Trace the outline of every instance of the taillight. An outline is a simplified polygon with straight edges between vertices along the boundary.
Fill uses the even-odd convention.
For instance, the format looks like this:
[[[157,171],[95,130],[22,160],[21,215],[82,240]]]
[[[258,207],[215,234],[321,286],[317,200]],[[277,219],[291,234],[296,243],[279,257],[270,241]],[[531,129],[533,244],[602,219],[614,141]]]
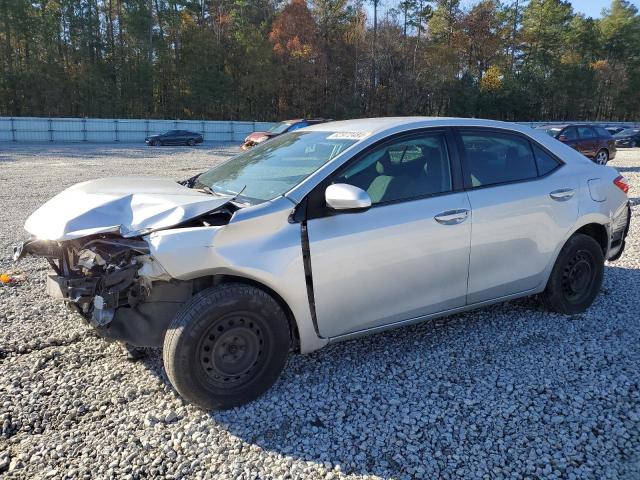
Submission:
[[[618,176],[614,181],[613,183],[626,194],[628,193],[629,189],[629,185],[626,181],[626,179],[622,176]]]

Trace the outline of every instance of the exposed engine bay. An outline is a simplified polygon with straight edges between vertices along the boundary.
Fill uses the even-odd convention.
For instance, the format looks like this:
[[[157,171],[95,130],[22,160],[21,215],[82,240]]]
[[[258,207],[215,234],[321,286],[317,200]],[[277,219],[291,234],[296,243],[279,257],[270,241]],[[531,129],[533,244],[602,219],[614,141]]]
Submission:
[[[51,268],[47,278],[47,292],[53,297],[63,300],[80,313],[102,336],[140,346],[161,346],[165,330],[179,308],[193,293],[193,282],[176,280],[170,277],[159,263],[149,255],[149,246],[143,238],[125,238],[117,234],[103,233],[64,241],[33,239],[25,241],[14,249],[14,260],[18,261],[27,254],[46,258]],[[172,228],[227,225],[238,207],[231,202],[215,210],[184,222]]]

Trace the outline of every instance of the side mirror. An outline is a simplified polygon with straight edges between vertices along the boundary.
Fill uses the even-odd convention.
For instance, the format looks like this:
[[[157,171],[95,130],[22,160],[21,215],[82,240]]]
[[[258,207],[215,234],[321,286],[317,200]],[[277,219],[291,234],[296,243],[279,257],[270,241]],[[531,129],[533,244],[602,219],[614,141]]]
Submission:
[[[560,135],[558,138],[559,141],[564,142],[568,140],[568,137],[565,135]]]
[[[338,210],[361,210],[369,208],[371,205],[371,199],[367,192],[355,186],[347,184],[335,184],[328,186],[325,192],[325,199],[328,206],[333,209]]]

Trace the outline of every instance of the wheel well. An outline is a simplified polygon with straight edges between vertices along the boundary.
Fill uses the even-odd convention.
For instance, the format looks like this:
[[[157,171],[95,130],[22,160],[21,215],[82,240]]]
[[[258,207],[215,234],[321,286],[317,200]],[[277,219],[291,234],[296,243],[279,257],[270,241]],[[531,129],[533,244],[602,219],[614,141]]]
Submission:
[[[601,247],[604,255],[606,256],[607,249],[608,245],[608,236],[606,228],[602,225],[597,223],[592,223],[584,226],[579,229],[574,233],[579,233],[584,234],[591,237],[595,239]]]
[[[278,303],[285,313],[290,327],[292,346],[295,351],[299,351],[300,343],[300,338],[296,320],[289,306],[279,294],[272,289],[261,283],[251,279],[244,277],[232,275],[225,275],[222,274],[218,275],[197,278],[193,280],[193,295],[207,288],[218,285],[228,283],[241,283],[258,288],[266,292]]]

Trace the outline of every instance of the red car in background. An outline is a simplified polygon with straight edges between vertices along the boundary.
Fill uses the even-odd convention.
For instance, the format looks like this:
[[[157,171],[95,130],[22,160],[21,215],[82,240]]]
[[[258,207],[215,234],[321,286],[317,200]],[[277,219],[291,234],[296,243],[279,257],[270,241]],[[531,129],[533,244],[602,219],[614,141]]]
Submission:
[[[275,125],[266,131],[258,131],[252,133],[246,137],[241,147],[244,150],[263,142],[269,139],[280,135],[289,132],[308,126],[331,121],[330,119],[295,119],[291,120],[285,120]]]
[[[551,125],[536,127],[543,130],[549,135],[570,146],[589,158],[597,164],[606,165],[608,161],[614,158],[616,154],[616,142],[612,135],[603,127],[599,125],[579,124],[572,125]]]

